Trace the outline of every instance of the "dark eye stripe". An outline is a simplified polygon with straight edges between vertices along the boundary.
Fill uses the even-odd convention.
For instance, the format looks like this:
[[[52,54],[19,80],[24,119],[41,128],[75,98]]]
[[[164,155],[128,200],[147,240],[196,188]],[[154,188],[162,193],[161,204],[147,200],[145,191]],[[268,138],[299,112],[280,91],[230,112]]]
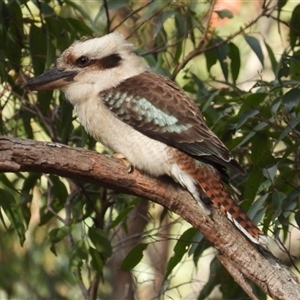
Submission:
[[[100,59],[94,59],[90,60],[87,56],[82,56],[76,59],[75,63],[77,67],[83,68],[92,65],[97,67],[100,69],[110,69],[119,66],[122,59],[120,55],[118,54],[113,54],[111,55],[110,55]]]
[[[122,59],[120,55],[118,54],[113,54],[111,55],[110,55],[98,60],[95,60],[95,63],[102,69],[109,69],[114,68],[120,65],[120,63]]]

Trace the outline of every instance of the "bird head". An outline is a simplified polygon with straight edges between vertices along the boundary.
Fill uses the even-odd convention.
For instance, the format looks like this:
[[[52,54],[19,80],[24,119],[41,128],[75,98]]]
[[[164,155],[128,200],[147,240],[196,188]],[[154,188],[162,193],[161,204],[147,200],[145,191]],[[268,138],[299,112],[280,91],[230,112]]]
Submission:
[[[65,50],[57,60],[55,67],[44,73],[36,77],[29,80],[23,87],[29,90],[48,90],[59,89],[63,91],[74,106],[92,93],[97,94],[105,90],[116,86],[126,79],[139,74],[143,72],[149,68],[142,58],[136,54],[133,45],[127,42],[119,32],[114,32],[101,37],[80,40],[73,43],[69,48]]]

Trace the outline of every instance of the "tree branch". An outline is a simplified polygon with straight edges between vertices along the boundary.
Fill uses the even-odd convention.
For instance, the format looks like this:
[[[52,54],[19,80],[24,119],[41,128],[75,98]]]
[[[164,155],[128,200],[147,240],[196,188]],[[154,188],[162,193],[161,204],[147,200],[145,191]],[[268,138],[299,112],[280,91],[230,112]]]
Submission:
[[[101,185],[119,192],[131,194],[149,199],[165,207],[179,215],[199,231],[219,250],[224,266],[229,269],[237,282],[241,281],[243,276],[256,284],[266,293],[275,299],[297,299],[300,294],[300,280],[289,269],[278,262],[268,251],[264,251],[253,246],[233,225],[217,208],[212,207],[212,214],[209,216],[204,213],[189,193],[167,178],[152,178],[136,170],[131,173],[127,173],[127,167],[117,159],[109,158],[96,152],[53,143],[39,142],[8,137],[0,137],[0,172],[37,172],[54,174]]]

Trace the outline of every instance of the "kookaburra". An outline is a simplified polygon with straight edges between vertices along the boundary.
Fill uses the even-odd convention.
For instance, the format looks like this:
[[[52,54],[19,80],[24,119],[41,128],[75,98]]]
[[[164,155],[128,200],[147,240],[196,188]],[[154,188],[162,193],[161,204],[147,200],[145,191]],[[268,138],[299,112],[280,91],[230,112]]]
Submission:
[[[189,191],[205,210],[209,214],[208,206],[212,203],[220,209],[252,242],[265,244],[266,237],[238,206],[224,186],[224,182],[229,182],[226,172],[227,167],[240,174],[244,173],[243,169],[231,155],[226,147],[212,131],[208,128],[198,108],[192,100],[172,81],[151,71],[148,65],[135,51],[134,46],[127,42],[121,34],[114,32],[105,36],[77,41],[64,51],[57,60],[56,66],[47,72],[30,80],[25,84],[25,88],[31,90],[47,90],[58,89],[64,92],[67,99],[72,103],[79,118],[86,131],[103,144],[115,152],[123,155],[132,166],[153,176],[168,175]]]

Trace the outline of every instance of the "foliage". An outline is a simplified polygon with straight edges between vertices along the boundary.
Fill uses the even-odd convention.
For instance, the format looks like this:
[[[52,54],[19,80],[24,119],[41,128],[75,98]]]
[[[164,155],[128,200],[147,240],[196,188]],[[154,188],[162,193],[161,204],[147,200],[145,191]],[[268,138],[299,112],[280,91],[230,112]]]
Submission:
[[[85,36],[102,35],[115,29],[122,31],[128,36],[155,71],[174,78],[198,104],[212,130],[219,136],[249,174],[242,178],[233,178],[241,192],[242,206],[256,222],[261,222],[264,232],[286,241],[292,228],[300,225],[299,208],[299,188],[300,98],[299,75],[300,70],[299,25],[300,4],[293,8],[288,1],[280,1],[277,8],[272,1],[263,3],[263,7],[256,10],[256,17],[241,28],[234,28],[231,34],[214,27],[212,20],[212,4],[181,1],[151,1],[147,2],[123,1],[92,2],[87,9],[80,1],[41,1],[12,0],[1,2],[0,27],[1,46],[0,51],[1,109],[0,134],[69,144],[73,146],[94,149],[96,143],[78,123],[73,114],[71,105],[57,92],[26,93],[21,85],[26,78],[40,74],[50,68],[56,57],[75,40]],[[134,244],[124,247],[127,256],[121,265],[125,271],[137,270],[139,263],[159,232],[158,225],[172,218],[165,212],[140,228],[139,238],[131,237],[130,218],[141,200],[125,195],[118,195],[101,187],[51,175],[17,173],[13,174],[0,174],[1,236],[1,248],[0,289],[3,297],[20,297],[25,294],[32,297],[62,299],[73,298],[72,287],[78,286],[75,292],[87,298],[94,281],[102,287],[93,296],[110,299],[112,280],[110,258],[118,254],[121,243],[115,236],[120,235]],[[166,247],[175,248],[165,261],[161,292],[166,294],[183,258],[190,255],[195,265],[200,263],[204,252],[210,247],[197,232],[184,226],[185,232]],[[218,284],[224,298],[237,299],[245,294],[215,259],[210,263],[210,277],[201,292],[197,290],[200,299],[204,299]],[[259,20],[266,15],[272,31],[285,46],[280,50],[271,45],[270,37],[259,35]],[[242,80],[250,81],[248,71],[244,66],[248,63],[257,65],[253,75],[259,73],[250,86],[241,85]],[[222,18],[237,17],[225,8],[217,13]],[[282,15],[285,8],[292,13],[286,15],[289,25]],[[253,53],[257,58],[257,63],[247,60]],[[17,236],[23,248],[19,248],[13,237]],[[229,284],[235,287],[229,290],[224,287]],[[280,28],[288,29],[288,37]],[[99,151],[107,151],[100,146],[96,146]],[[258,294],[262,300],[265,295]]]

